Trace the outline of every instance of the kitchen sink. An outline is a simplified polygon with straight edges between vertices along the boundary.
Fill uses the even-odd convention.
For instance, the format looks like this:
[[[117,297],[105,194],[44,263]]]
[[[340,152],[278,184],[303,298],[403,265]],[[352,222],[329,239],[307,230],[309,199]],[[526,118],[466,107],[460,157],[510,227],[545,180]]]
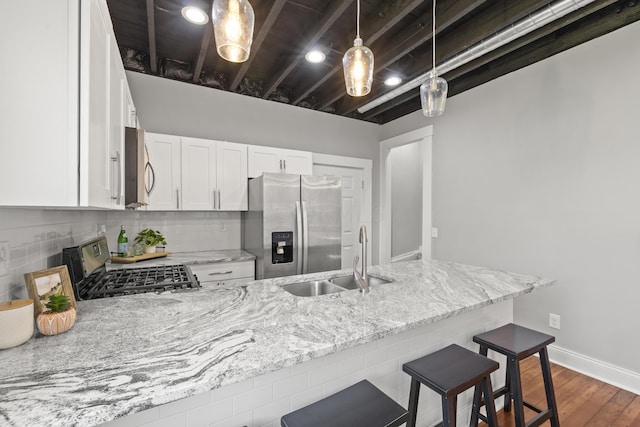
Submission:
[[[330,294],[345,291],[346,289],[326,280],[318,280],[316,281],[310,281],[281,285],[282,289],[294,295],[304,297],[316,296]]]
[[[358,285],[352,274],[351,275],[335,277],[336,278],[329,279],[329,281],[341,287],[349,290],[356,289],[360,289],[359,285]],[[369,275],[368,277],[369,287],[384,284],[392,282],[386,279],[375,276]]]

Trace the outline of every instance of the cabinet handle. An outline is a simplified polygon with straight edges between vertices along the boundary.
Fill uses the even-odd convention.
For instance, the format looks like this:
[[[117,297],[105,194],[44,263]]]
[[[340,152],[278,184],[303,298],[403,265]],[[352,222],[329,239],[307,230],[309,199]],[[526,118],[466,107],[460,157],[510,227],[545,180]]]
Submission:
[[[234,272],[231,269],[230,271],[214,272],[208,273],[209,276],[221,275],[226,274],[230,274]]]
[[[111,199],[116,201],[118,205],[121,203],[122,181],[121,164],[121,159],[119,151],[116,151],[116,157],[111,157],[111,161],[116,164],[117,184],[116,189],[116,193],[114,196],[113,189],[112,192]],[[113,179],[112,182],[113,184]]]
[[[279,160],[280,169],[279,167],[279,169],[282,174],[283,171],[283,165],[282,160]]]
[[[221,191],[219,190],[217,190],[218,198],[218,210],[221,210]]]
[[[287,159],[283,160],[283,172],[286,173],[286,160]]]
[[[179,188],[176,188],[176,202],[177,209],[180,209],[180,192]]]
[[[151,179],[151,184],[149,188],[147,188],[147,184],[145,181],[145,190],[148,196],[149,195],[150,195],[153,190],[155,186],[155,172],[151,163],[147,162],[146,166],[145,164],[145,169],[148,169],[150,173],[149,175],[150,181]]]

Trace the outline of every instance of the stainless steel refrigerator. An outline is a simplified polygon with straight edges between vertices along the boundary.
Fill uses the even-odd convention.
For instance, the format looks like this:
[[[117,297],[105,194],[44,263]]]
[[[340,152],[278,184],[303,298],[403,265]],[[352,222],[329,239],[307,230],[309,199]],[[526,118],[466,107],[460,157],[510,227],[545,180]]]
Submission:
[[[242,231],[243,248],[256,256],[256,279],[261,279],[340,269],[341,265],[341,217],[342,186],[340,177],[267,173],[249,181],[249,207],[247,212],[243,212]]]

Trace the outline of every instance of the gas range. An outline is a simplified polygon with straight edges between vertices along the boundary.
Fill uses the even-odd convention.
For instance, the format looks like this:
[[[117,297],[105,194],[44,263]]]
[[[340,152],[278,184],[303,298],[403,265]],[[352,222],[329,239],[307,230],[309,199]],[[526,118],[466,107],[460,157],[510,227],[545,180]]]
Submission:
[[[68,267],[76,299],[83,300],[129,295],[152,292],[157,293],[197,290],[201,287],[197,278],[185,264],[127,268],[115,270],[107,270],[105,264],[110,257],[105,237],[100,237],[77,246],[63,249],[62,255],[63,261]]]

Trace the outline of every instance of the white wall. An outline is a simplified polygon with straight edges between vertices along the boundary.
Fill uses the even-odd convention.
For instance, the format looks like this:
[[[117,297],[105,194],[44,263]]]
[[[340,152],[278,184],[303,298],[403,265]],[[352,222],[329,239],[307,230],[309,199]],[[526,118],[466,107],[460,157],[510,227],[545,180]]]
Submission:
[[[439,238],[434,241],[434,257],[540,275],[558,279],[558,286],[515,300],[516,322],[556,335],[558,346],[630,371],[640,379],[640,342],[638,338],[640,287],[640,132],[638,128],[640,89],[637,80],[640,70],[640,23],[636,23],[452,98],[443,116],[434,120],[433,178],[434,226],[439,227]],[[431,123],[417,112],[383,126],[382,137],[387,138]],[[562,315],[561,330],[548,329],[548,312]]]
[[[128,71],[127,77],[142,127],[151,132],[224,140],[242,143],[303,150],[321,153],[369,159],[373,160],[373,229],[378,230],[379,167],[378,140],[379,125],[241,95],[191,84]],[[373,262],[377,261],[377,236],[371,235]]]
[[[418,250],[422,243],[422,152],[419,142],[412,143],[392,148],[389,154],[389,160],[391,179],[391,257]]]

